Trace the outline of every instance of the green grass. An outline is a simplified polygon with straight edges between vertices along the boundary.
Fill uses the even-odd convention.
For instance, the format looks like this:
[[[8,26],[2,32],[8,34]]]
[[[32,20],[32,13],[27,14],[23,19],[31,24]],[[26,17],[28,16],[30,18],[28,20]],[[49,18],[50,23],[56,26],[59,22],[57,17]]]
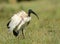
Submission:
[[[54,1],[56,0],[39,0],[41,1],[36,1],[26,2],[22,2],[15,4],[14,5],[5,3],[3,4],[4,3],[0,4],[0,44],[60,44],[60,4],[59,0]],[[27,13],[28,9],[31,9],[35,11],[39,17],[39,21],[34,15],[31,15],[32,19],[29,25],[29,27],[28,25],[24,31],[25,33],[25,37],[27,38],[23,39],[22,36],[22,35],[20,32],[21,36],[20,34],[19,37],[14,37],[12,33],[8,33],[8,30],[6,25],[9,20],[11,17],[12,16],[19,11],[23,9],[20,7],[23,7],[24,11],[26,11]]]

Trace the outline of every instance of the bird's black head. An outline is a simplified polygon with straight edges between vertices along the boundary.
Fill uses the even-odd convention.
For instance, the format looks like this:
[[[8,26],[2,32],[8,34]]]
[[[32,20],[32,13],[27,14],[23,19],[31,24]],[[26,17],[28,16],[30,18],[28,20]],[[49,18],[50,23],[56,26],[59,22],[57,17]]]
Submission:
[[[30,9],[29,8],[28,13],[29,18],[31,13],[32,13],[39,19],[38,15],[33,11]]]

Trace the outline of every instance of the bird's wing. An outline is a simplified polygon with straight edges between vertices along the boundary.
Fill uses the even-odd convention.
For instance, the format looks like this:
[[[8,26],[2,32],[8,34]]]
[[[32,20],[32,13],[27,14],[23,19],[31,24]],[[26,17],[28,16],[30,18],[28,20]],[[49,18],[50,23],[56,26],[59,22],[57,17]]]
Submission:
[[[11,18],[11,21],[9,25],[10,29],[9,27],[9,31],[12,31],[21,21],[22,20],[19,16],[15,15]]]
[[[31,19],[31,17],[26,17],[28,18],[23,18],[25,19],[21,20],[21,22],[18,27],[17,30],[19,30],[22,26],[23,25],[27,22],[29,22]]]

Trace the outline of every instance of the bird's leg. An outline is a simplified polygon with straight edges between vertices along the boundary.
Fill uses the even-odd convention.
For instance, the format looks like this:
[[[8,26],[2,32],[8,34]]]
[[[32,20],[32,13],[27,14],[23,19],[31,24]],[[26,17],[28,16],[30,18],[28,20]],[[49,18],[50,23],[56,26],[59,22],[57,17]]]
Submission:
[[[23,40],[25,38],[23,30],[23,29],[22,27],[22,32]]]

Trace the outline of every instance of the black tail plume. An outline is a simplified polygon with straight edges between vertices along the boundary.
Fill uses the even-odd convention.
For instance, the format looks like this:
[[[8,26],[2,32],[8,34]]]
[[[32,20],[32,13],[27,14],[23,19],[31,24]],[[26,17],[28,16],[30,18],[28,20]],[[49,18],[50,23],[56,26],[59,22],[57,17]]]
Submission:
[[[17,37],[19,33],[19,31],[15,32],[17,31],[13,30],[14,37],[15,35]]]
[[[38,15],[36,13],[30,9],[28,11],[28,15],[29,17],[32,12],[38,19],[39,19]]]

